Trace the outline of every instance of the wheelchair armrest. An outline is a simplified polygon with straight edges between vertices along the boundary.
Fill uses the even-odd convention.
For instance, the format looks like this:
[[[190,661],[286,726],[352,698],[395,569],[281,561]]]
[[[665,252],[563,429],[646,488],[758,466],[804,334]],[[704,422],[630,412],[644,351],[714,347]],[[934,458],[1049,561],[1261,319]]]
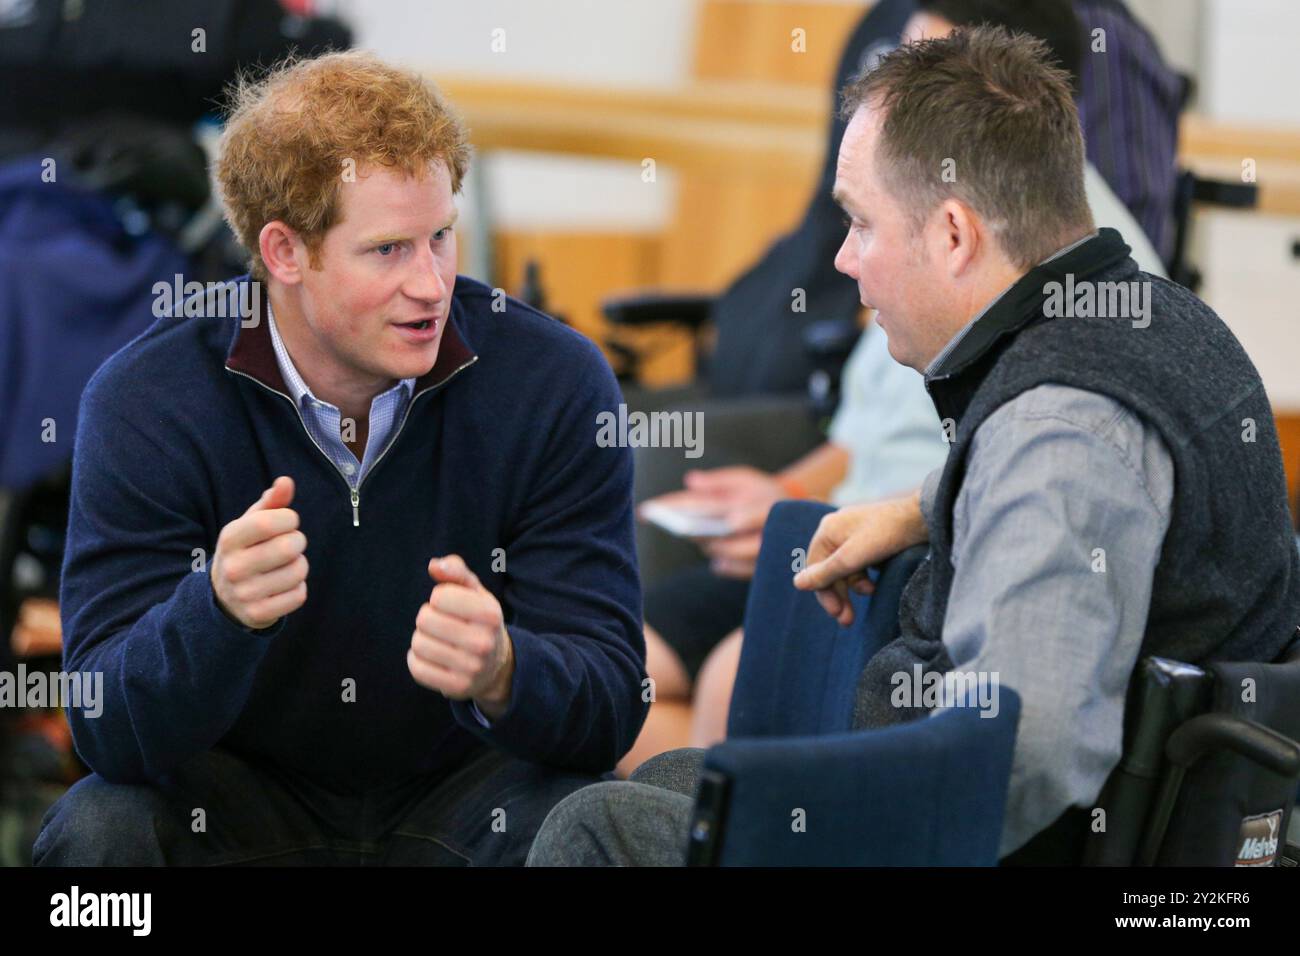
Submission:
[[[667,294],[648,293],[612,298],[602,303],[602,312],[612,324],[627,326],[641,326],[666,323],[684,325],[692,329],[698,329],[708,320],[714,299],[713,295],[699,294]]]
[[[1281,776],[1291,778],[1300,777],[1300,744],[1264,725],[1230,714],[1216,712],[1198,716],[1181,725],[1169,738],[1166,749],[1169,760],[1177,767],[1188,768],[1205,754],[1226,749],[1238,754]]]
[[[1242,209],[1253,208],[1258,205],[1258,188],[1256,184],[1211,179],[1194,176],[1193,181],[1192,197],[1195,202]]]
[[[1170,737],[1166,746],[1166,753],[1171,765],[1166,771],[1137,860],[1140,866],[1155,866],[1187,771],[1204,755],[1223,750],[1232,751],[1279,775],[1293,780],[1300,775],[1300,744],[1261,724],[1228,713],[1212,712],[1195,717],[1180,726]]]

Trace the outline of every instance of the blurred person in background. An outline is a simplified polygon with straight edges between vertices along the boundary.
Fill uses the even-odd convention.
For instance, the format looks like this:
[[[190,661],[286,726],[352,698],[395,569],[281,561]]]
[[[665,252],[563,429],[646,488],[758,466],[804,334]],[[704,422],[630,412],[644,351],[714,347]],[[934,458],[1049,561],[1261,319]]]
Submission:
[[[226,279],[244,270],[239,252],[211,196],[206,155],[198,133],[217,108],[222,90],[241,66],[277,60],[292,48],[307,53],[350,44],[350,30],[338,21],[312,15],[312,3],[263,0],[5,0],[0,3],[0,245],[0,391],[6,410],[0,417],[0,671],[57,669],[61,638],[57,598],[67,516],[72,442],[81,392],[97,365],[155,320],[156,281]],[[61,709],[0,710],[0,864],[26,864],[44,810],[84,769],[73,752],[67,722]]]

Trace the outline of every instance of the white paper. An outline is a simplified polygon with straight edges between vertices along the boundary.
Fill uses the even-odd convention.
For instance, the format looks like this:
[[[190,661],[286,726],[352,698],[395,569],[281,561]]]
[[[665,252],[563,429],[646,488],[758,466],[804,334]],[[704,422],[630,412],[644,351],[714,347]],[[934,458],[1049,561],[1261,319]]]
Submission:
[[[722,516],[668,506],[661,503],[647,502],[640,507],[639,512],[644,519],[679,537],[717,537],[732,534],[731,524]]]

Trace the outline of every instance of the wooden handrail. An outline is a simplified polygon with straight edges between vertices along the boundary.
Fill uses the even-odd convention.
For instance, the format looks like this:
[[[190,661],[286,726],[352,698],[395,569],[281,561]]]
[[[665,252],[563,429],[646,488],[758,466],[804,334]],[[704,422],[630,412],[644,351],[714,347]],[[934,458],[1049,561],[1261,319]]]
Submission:
[[[641,161],[646,158],[684,169],[712,173],[807,177],[821,161],[832,98],[812,89],[771,84],[700,82],[672,90],[616,90],[568,85],[513,82],[463,76],[432,76],[466,117],[476,146],[483,149],[512,148]],[[1300,128],[1273,129],[1257,125],[1225,123],[1190,113],[1182,118],[1179,161],[1205,175],[1239,178],[1242,158],[1256,159],[1260,185],[1260,211],[1300,216]]]
[[[819,163],[826,133],[811,123],[807,92],[768,88],[762,106],[740,87],[722,83],[700,92],[627,91],[468,81],[462,78],[433,77],[469,123],[473,144],[480,149],[522,149],[641,161],[651,157],[658,164],[717,174],[729,172],[763,176],[805,176]]]
[[[822,129],[829,120],[831,97],[827,92],[787,85],[702,80],[674,89],[605,88],[562,84],[509,81],[471,75],[430,73],[430,78],[460,107],[471,101],[475,105],[507,107],[560,107],[576,109],[618,110],[676,118],[697,118],[726,122],[743,121],[808,126]]]

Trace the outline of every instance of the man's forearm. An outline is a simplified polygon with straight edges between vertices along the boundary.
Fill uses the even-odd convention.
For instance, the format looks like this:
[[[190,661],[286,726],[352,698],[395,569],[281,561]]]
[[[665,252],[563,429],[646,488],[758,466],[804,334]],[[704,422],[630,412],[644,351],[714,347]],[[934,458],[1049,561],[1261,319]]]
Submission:
[[[911,493],[881,500],[863,505],[853,506],[845,510],[860,510],[872,514],[872,525],[878,529],[871,533],[880,540],[883,553],[889,555],[897,554],[912,546],[929,542],[929,531],[921,504],[922,489],[918,488]],[[882,515],[878,509],[889,509]]]
[[[776,477],[788,490],[800,496],[822,501],[829,500],[831,493],[847,476],[850,462],[849,452],[842,446],[829,441],[820,445],[788,467],[777,473]]]
[[[922,490],[919,486],[915,491],[900,500],[900,532],[903,542],[900,551],[912,546],[928,542],[929,538],[929,529],[925,519],[921,503]]]
[[[611,769],[636,738],[649,703],[643,699],[645,668],[636,647],[617,639],[608,627],[583,628],[563,633],[532,632],[518,625],[510,625],[513,663],[510,693],[499,712],[479,699],[451,702],[461,724],[510,753],[533,762],[555,767],[600,772]],[[474,719],[471,708],[476,705],[488,723]]]
[[[264,632],[252,632],[224,616],[218,608],[206,575],[192,573],[185,576],[167,601],[154,605],[125,630],[101,640],[100,629],[88,628],[87,620],[111,616],[105,603],[82,604],[78,597],[84,583],[73,573],[64,592],[70,627],[65,634],[66,669],[103,674],[102,716],[92,717],[75,709],[68,712],[77,748],[92,769],[115,783],[154,780],[189,756],[214,745],[236,721],[259,664],[281,623]]]

